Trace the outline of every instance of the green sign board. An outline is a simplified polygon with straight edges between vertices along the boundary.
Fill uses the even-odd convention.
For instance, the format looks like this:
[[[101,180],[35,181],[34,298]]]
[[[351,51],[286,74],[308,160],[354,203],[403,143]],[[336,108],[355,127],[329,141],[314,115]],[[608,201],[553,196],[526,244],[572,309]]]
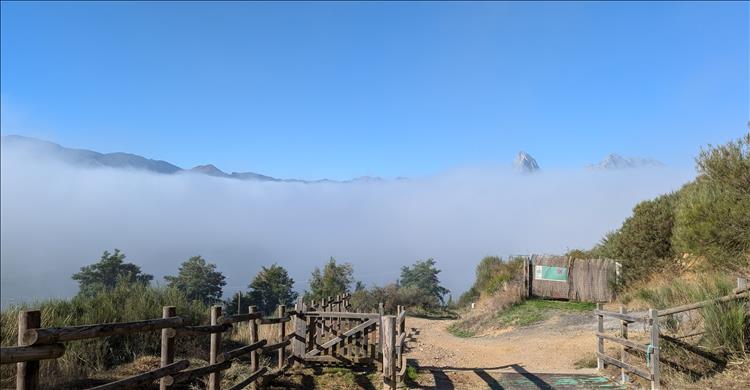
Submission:
[[[534,280],[540,280],[555,281],[566,282],[568,279],[568,267],[562,267],[544,266],[536,265],[535,268],[535,275]]]

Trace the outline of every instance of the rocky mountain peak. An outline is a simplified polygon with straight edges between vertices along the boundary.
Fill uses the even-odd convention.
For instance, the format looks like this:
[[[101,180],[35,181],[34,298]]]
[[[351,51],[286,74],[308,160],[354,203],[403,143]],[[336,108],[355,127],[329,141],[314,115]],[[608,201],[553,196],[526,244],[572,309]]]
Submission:
[[[533,172],[539,170],[539,166],[536,160],[529,154],[521,150],[516,157],[513,163],[515,169],[522,172]]]

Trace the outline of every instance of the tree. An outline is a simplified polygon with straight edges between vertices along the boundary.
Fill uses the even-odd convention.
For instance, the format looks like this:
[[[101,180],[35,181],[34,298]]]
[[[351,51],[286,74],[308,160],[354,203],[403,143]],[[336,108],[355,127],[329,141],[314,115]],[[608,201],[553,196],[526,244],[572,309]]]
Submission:
[[[183,292],[189,300],[198,300],[207,304],[212,304],[220,301],[222,296],[222,287],[226,285],[225,278],[221,272],[216,271],[216,265],[207,263],[201,256],[192,256],[180,266],[177,276],[165,276],[168,286],[175,288]]]
[[[272,313],[278,305],[289,305],[293,304],[297,297],[297,293],[293,291],[294,280],[288,274],[287,270],[276,264],[274,264],[269,267],[262,267],[261,269],[251,282],[249,286],[250,290],[248,296],[250,304],[258,306],[259,310],[267,314]],[[236,301],[234,303],[236,307]]]
[[[444,303],[443,296],[450,291],[441,285],[438,276],[441,271],[436,268],[434,259],[431,258],[423,261],[418,261],[410,267],[404,266],[401,271],[400,286],[404,289],[411,289],[415,290],[430,297],[431,302],[424,306],[437,306]]]
[[[248,309],[252,304],[250,300],[250,293],[238,291],[237,293],[233,294],[229,299],[224,301],[225,305],[226,315],[244,314],[248,313]]]
[[[90,296],[101,290],[112,290],[119,282],[124,283],[131,284],[140,283],[146,285],[153,279],[152,275],[142,273],[140,267],[134,264],[124,262],[126,255],[116,248],[113,253],[104,251],[99,261],[94,264],[82,267],[80,271],[71,277],[79,283],[79,294],[83,295]]]
[[[350,263],[337,264],[335,259],[332,256],[322,271],[317,266],[312,273],[310,284],[310,291],[304,296],[308,300],[317,300],[335,296],[341,294],[345,294],[350,292],[350,287],[353,282],[353,267]]]

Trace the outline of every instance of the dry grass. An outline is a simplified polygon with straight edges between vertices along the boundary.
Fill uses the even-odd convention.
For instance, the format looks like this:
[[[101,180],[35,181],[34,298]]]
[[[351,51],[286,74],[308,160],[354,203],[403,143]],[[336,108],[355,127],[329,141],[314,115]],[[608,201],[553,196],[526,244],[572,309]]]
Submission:
[[[738,388],[737,383],[747,383],[750,377],[750,370],[739,376],[739,367],[747,368],[750,348],[750,317],[746,300],[710,305],[704,308],[660,318],[661,333],[666,336],[661,337],[662,381],[671,388]],[[628,305],[631,310],[650,308],[667,308],[709,299],[729,294],[735,285],[735,275],[724,273],[709,274],[686,271],[679,275],[663,273],[632,286],[620,296],[620,300]],[[716,383],[732,384],[727,387],[715,387]],[[693,337],[680,338],[698,332],[705,332]],[[637,360],[646,360],[641,355]]]
[[[523,301],[520,287],[516,285],[510,285],[507,291],[502,291],[494,294],[488,297],[483,297],[475,304],[475,308],[464,314],[461,319],[453,324],[449,329],[450,332],[459,337],[470,337],[491,331],[497,329],[497,313],[509,308],[515,304]]]

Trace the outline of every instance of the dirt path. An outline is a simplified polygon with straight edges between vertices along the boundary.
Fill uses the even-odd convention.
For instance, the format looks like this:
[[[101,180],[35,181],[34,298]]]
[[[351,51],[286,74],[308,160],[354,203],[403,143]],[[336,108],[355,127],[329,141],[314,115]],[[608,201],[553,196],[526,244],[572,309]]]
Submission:
[[[408,318],[407,323],[415,337],[410,341],[407,357],[420,367],[422,373],[417,387],[438,389],[443,388],[471,389],[492,388],[572,388],[594,388],[611,387],[611,383],[596,375],[596,370],[591,368],[575,369],[574,363],[595,351],[596,340],[593,333],[596,327],[595,318],[589,313],[566,313],[556,315],[541,323],[490,336],[463,338],[453,336],[445,329],[454,321]],[[607,322],[604,328],[613,328],[619,325],[615,322]],[[546,375],[542,374],[566,374],[562,375]],[[582,386],[575,386],[577,381]]]

